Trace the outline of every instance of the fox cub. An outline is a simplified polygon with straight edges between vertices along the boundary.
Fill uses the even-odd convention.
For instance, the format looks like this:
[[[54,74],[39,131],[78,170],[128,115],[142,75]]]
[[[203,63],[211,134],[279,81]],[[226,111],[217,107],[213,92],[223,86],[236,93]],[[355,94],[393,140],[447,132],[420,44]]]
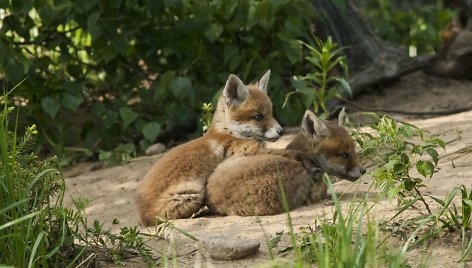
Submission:
[[[137,200],[140,217],[143,224],[147,226],[155,224],[156,216],[167,219],[188,218],[200,209],[204,200],[206,180],[221,161],[232,155],[249,155],[257,153],[261,148],[262,141],[275,140],[283,134],[282,128],[272,115],[272,104],[267,94],[267,87],[270,75],[270,70],[261,77],[257,84],[245,85],[236,75],[230,75],[218,101],[212,123],[204,136],[178,146],[172,149],[156,162],[141,181],[137,189]]]
[[[303,165],[299,161],[276,155],[258,155],[243,157],[233,157],[220,164],[208,180],[206,202],[212,213],[223,215],[239,215],[243,216],[258,215],[270,215],[284,212],[281,202],[280,185],[283,186],[290,210],[308,203],[317,201],[327,196],[327,189],[321,178],[319,171],[352,181],[358,179],[365,171],[356,154],[354,141],[345,128],[334,122],[323,121],[310,111],[306,111],[300,128],[286,134],[279,142],[283,143],[284,138],[290,140],[286,148],[303,151],[310,162],[314,163],[315,168],[309,169],[310,165]],[[337,121],[342,123],[342,114]]]

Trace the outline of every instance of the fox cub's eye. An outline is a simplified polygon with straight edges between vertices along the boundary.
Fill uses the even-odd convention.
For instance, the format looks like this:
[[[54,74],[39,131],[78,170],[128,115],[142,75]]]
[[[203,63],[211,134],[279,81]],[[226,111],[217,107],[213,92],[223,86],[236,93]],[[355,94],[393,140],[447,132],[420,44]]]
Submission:
[[[340,153],[339,156],[344,159],[347,159],[349,156],[349,154],[347,153]]]
[[[261,121],[263,119],[263,115],[257,114],[259,115],[255,115],[254,118],[256,121]]]

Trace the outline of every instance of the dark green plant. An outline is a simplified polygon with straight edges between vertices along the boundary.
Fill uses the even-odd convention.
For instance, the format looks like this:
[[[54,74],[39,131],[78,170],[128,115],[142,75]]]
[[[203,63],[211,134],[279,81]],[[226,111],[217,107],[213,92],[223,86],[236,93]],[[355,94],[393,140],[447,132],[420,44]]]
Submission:
[[[346,212],[341,208],[341,204],[328,177],[325,176],[324,181],[328,186],[329,192],[331,193],[334,204],[334,214],[331,220],[323,218],[315,222],[314,227],[309,226],[303,230],[301,234],[294,234],[290,219],[288,223],[291,231],[290,235],[292,239],[292,246],[287,248],[282,249],[279,253],[285,254],[293,251],[298,256],[302,256],[295,261],[282,262],[278,258],[260,267],[305,267],[306,265],[315,264],[319,267],[377,267],[381,266],[392,267],[408,267],[404,257],[406,250],[398,252],[394,252],[381,244],[378,224],[373,219],[369,217],[366,201],[355,204],[353,202]],[[283,233],[278,233],[273,241],[276,245]]]
[[[402,0],[398,1],[378,0],[369,0],[365,1],[358,1],[357,4],[370,21],[376,33],[383,39],[402,46],[406,49],[410,47],[416,48],[418,54],[430,53],[439,50],[441,44],[440,33],[447,23],[455,16],[455,12],[449,8],[444,8],[445,1],[439,0],[432,1],[426,0],[412,1]]]
[[[202,132],[205,133],[208,129],[211,123],[213,115],[214,110],[213,105],[212,103],[203,103],[201,108],[202,110],[200,121],[202,125]]]
[[[138,254],[148,262],[152,262],[150,251],[144,243],[144,238],[135,227],[122,227],[119,234],[115,234],[107,230],[103,230],[102,225],[98,221],[94,222],[93,227],[87,225],[87,219],[84,212],[85,202],[76,201],[77,211],[63,207],[63,199],[65,191],[65,185],[62,175],[57,168],[57,159],[54,157],[40,161],[33,151],[34,147],[33,139],[38,133],[35,125],[26,128],[22,139],[18,135],[18,130],[9,131],[12,124],[9,120],[11,112],[15,110],[6,106],[8,95],[2,97],[4,105],[0,115],[0,205],[0,264],[12,265],[16,267],[39,267],[73,265],[92,255],[86,255],[96,252],[99,259],[118,261],[129,253]]]
[[[32,139],[37,133],[35,125],[26,128],[24,137],[20,139],[16,136],[17,130],[9,132],[9,115],[14,109],[4,104],[0,116],[0,144],[1,150],[0,173],[0,231],[0,263],[23,267],[47,266],[47,264],[62,261],[65,257],[62,249],[73,245],[73,240],[67,227],[63,221],[64,217],[60,208],[64,192],[64,181],[56,168],[56,158],[51,158],[40,162],[32,152]],[[6,100],[7,96],[3,96],[3,100]]]
[[[306,43],[301,43],[308,49],[309,55],[305,58],[312,66],[313,71],[303,76],[294,76],[292,82],[296,90],[291,92],[286,95],[285,103],[287,102],[292,94],[302,93],[303,97],[303,103],[306,108],[313,107],[313,111],[318,114],[323,118],[327,118],[329,114],[328,103],[338,96],[342,91],[346,91],[351,94],[351,90],[349,85],[346,80],[347,78],[347,71],[346,58],[341,54],[342,48],[338,48],[330,36],[326,41],[315,39],[316,43],[316,48]]]
[[[103,261],[116,262],[120,262],[124,258],[135,256],[137,255],[143,258],[147,263],[153,263],[153,255],[150,247],[145,244],[147,240],[145,236],[138,230],[138,226],[128,227],[121,227],[119,233],[114,233],[109,230],[103,228],[103,224],[96,220],[90,226],[85,213],[85,208],[89,200],[84,200],[74,199],[75,210],[69,209],[65,209],[69,226],[76,243],[82,247],[85,253],[89,253],[99,252],[97,258]],[[118,220],[114,219],[112,224],[118,224]]]
[[[79,2],[70,0],[54,1],[0,1],[0,79],[8,85],[28,77],[10,100],[25,103],[20,122],[35,122],[40,130],[40,138],[61,154],[89,156],[101,151],[114,153],[118,144],[135,144],[135,151],[141,152],[158,138],[183,126],[196,128],[199,109],[202,103],[210,101],[219,91],[230,73],[235,72],[245,81],[255,78],[269,67],[272,71],[271,92],[276,109],[280,109],[283,100],[286,78],[303,70],[303,51],[298,40],[309,40],[310,26],[314,12],[309,3],[301,0],[272,1],[268,0],[156,1],[141,0],[119,1],[88,0]],[[280,116],[287,123],[295,125],[304,108],[293,102]],[[115,158],[102,153],[103,158]],[[71,159],[61,157],[65,163]]]
[[[424,179],[431,178],[434,173],[439,160],[439,155],[436,149],[438,146],[445,150],[445,143],[439,137],[425,137],[423,131],[411,125],[399,123],[387,116],[383,116],[375,123],[371,127],[375,130],[374,134],[356,131],[354,135],[361,148],[360,154],[362,158],[368,159],[377,164],[377,168],[371,173],[376,187],[381,189],[384,194],[390,198],[398,198],[401,204],[408,200],[408,195],[418,196],[426,207],[429,213],[431,213],[430,209],[419,190],[419,188],[424,187]],[[421,177],[413,176],[410,170],[415,167]],[[424,159],[416,160],[421,157]],[[414,139],[418,140],[417,144]]]
[[[396,223],[396,229],[390,233],[392,234],[403,229],[410,229],[412,230],[408,237],[408,242],[404,246],[405,251],[433,240],[446,231],[453,232],[459,231],[462,239],[461,244],[461,252],[459,261],[463,262],[469,257],[472,250],[472,239],[470,230],[471,226],[471,203],[472,191],[469,193],[464,185],[453,188],[443,199],[430,195],[424,196],[430,198],[440,206],[429,213],[409,218],[400,224]],[[388,221],[385,224],[397,219],[399,215],[411,207],[423,197],[418,196],[402,206],[396,214]],[[456,197],[460,192],[461,202],[461,208],[459,212],[453,201]],[[390,235],[383,240],[386,241]]]

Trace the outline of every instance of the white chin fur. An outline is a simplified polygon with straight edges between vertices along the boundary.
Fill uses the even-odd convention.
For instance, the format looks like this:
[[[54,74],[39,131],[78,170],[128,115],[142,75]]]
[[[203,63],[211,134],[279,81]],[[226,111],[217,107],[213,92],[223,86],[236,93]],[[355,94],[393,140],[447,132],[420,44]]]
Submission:
[[[234,135],[239,138],[261,137],[263,136],[262,130],[261,129],[254,126],[242,124],[237,122],[232,122],[230,129],[233,134]]]
[[[358,178],[362,176],[362,174],[360,170],[361,169],[357,167],[355,168],[354,168],[350,171],[348,172],[348,176],[352,178]]]
[[[280,138],[280,134],[278,134],[276,128],[272,128],[270,129],[264,133],[264,137],[266,137],[268,139],[275,139]]]

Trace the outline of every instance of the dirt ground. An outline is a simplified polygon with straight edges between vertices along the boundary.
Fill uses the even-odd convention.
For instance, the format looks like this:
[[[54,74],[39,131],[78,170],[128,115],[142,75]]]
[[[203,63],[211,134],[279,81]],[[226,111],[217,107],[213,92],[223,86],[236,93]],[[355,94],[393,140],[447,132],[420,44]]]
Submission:
[[[68,193],[66,205],[71,206],[70,197],[88,197],[92,200],[86,212],[90,220],[96,219],[115,230],[122,226],[131,226],[139,224],[139,219],[135,202],[135,190],[139,181],[150,167],[160,156],[138,158],[120,166],[94,170],[95,164],[84,163],[65,171],[66,185]],[[156,251],[156,255],[165,254],[175,249],[178,267],[245,267],[265,262],[269,259],[266,243],[266,236],[270,238],[280,231],[288,232],[286,214],[260,217],[261,224],[256,223],[256,217],[205,217],[193,219],[177,220],[173,223],[198,237],[210,235],[226,237],[230,239],[234,237],[247,237],[260,240],[261,247],[258,253],[243,260],[228,262],[211,260],[200,248],[199,244],[177,233],[168,230],[165,234],[166,239],[153,238],[148,242]],[[385,84],[355,99],[355,103],[365,108],[386,108],[403,110],[426,111],[455,108],[471,104],[472,98],[472,82],[451,80],[428,76],[419,72],[404,77],[396,81]],[[455,187],[463,184],[472,189],[472,132],[472,111],[437,117],[412,116],[394,115],[400,120],[408,121],[428,131],[429,134],[437,134],[448,143],[445,151],[440,151],[439,169],[432,179],[426,182],[427,186],[422,192],[442,198]],[[425,246],[410,251],[407,256],[410,264],[415,267],[424,262],[430,267],[459,267],[460,239],[457,234],[446,232],[439,238]],[[293,224],[296,231],[308,225],[313,225],[316,219],[324,216],[330,218],[333,208],[329,200],[292,211],[291,215]],[[353,187],[349,181],[341,181],[335,184],[337,193],[343,193],[351,186],[343,202],[348,202],[353,195],[369,194],[371,201],[379,197],[375,192],[368,190],[372,180],[369,176],[363,176]],[[377,219],[388,219],[397,212],[395,203],[380,199],[370,214]],[[129,267],[141,267],[145,265],[138,260],[131,259],[124,263]],[[278,247],[282,248],[290,244],[289,238],[285,235]],[[411,215],[419,213],[413,209],[404,215]],[[142,231],[151,233],[155,231],[142,227]],[[112,225],[113,219],[118,219],[119,224]],[[399,245],[405,242],[398,240]]]

